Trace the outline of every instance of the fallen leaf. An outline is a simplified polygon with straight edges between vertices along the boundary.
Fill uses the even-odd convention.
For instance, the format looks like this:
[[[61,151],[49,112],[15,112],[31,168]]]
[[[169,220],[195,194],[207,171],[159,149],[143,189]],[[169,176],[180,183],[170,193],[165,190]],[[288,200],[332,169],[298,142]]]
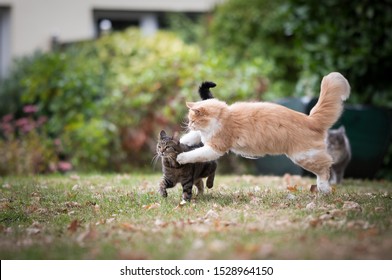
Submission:
[[[123,223],[120,225],[121,227],[122,228],[129,231],[135,231],[137,230],[137,226],[136,228],[133,224],[127,223]]]
[[[329,212],[321,215],[320,216],[319,218],[321,221],[333,219],[333,214],[332,216]]]
[[[334,217],[341,217],[345,215],[345,212],[341,210],[337,209],[333,209],[328,212]]]
[[[342,208],[348,211],[358,211],[358,212],[362,211],[362,207],[356,202],[352,201],[345,201]]]
[[[106,223],[111,223],[116,219],[114,218],[108,218],[110,219],[106,219]]]
[[[67,230],[68,228],[68,232],[69,231],[72,233],[76,232],[76,231],[81,225],[79,220],[75,219],[68,225]]]
[[[347,222],[347,223],[346,227],[349,229],[369,229],[370,227],[368,222],[363,220],[354,220]]]
[[[314,203],[313,201],[311,202],[306,205],[306,209],[310,209],[309,210],[317,208],[316,207],[315,201]]]
[[[25,212],[29,214],[36,212],[38,208],[36,205],[30,205],[26,207]]]
[[[165,227],[169,224],[168,223],[163,221],[159,219],[156,219],[154,223],[156,226],[164,228]]]
[[[33,222],[33,223],[30,227],[26,228],[26,231],[28,235],[35,235],[41,232],[42,226],[37,222]]]
[[[67,208],[80,208],[81,206],[78,202],[70,201],[64,203]]]
[[[297,192],[298,190],[298,189],[297,185],[293,185],[295,186],[287,186],[287,190],[289,190],[291,192]]]
[[[82,243],[87,240],[93,240],[97,238],[97,232],[94,226],[89,226],[89,228],[85,231],[78,235],[78,237],[76,239],[78,243]]]
[[[42,231],[38,228],[27,228],[26,231],[28,235],[34,235],[39,233]]]
[[[296,196],[290,193],[287,195],[287,199],[290,200],[295,200],[296,198]]]
[[[70,179],[74,180],[78,180],[81,178],[77,175],[74,174],[70,176]]]
[[[1,203],[0,204],[0,210],[11,209],[12,209],[11,204],[8,202],[3,202]]]
[[[183,200],[173,209],[176,210],[185,206],[188,204],[185,200]]]
[[[212,219],[210,218],[214,219],[217,219],[219,216],[214,210],[210,209],[206,214],[204,218],[207,219]]]
[[[156,202],[156,203],[151,204],[147,205],[143,205],[142,208],[146,210],[155,209],[160,207],[160,204]]]
[[[367,229],[359,233],[358,236],[359,239],[364,239],[375,236],[379,235],[380,233],[379,229],[375,228],[370,228],[368,229]]]
[[[315,227],[319,225],[321,225],[322,221],[320,219],[316,218],[312,218],[308,220],[310,226]]]
[[[310,192],[315,193],[317,193],[318,192],[317,185],[311,185],[310,190]]]

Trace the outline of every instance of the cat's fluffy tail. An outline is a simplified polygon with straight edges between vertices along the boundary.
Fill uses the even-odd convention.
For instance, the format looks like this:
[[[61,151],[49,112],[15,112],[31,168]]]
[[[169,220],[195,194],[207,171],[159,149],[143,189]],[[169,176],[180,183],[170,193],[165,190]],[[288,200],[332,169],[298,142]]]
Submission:
[[[214,82],[206,81],[199,86],[199,94],[202,100],[212,99],[214,98],[210,90],[209,89],[214,87],[217,85]]]
[[[348,82],[343,75],[337,72],[332,72],[323,78],[321,83],[321,87],[320,96],[317,103],[310,112],[309,116],[314,123],[315,128],[322,131],[326,131],[328,129],[337,121],[341,114],[343,110],[343,101],[349,97],[350,93],[350,86]]]

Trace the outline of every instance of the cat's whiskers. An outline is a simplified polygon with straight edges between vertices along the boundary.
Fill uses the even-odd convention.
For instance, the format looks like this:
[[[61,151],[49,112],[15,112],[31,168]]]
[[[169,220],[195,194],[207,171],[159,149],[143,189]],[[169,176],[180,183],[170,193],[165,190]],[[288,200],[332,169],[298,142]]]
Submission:
[[[181,125],[180,125],[182,129],[186,131],[187,134],[190,130],[189,123],[190,122],[186,119],[184,119],[181,123]]]
[[[157,163],[160,157],[161,157],[159,153],[156,153],[153,157],[151,161],[151,163],[153,167],[154,170],[155,168]]]

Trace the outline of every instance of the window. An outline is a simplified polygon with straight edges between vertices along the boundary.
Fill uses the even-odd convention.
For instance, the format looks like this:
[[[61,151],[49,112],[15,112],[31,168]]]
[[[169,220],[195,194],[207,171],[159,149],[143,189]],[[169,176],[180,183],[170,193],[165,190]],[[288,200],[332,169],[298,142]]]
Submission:
[[[10,46],[10,8],[0,7],[0,78],[4,78],[7,74],[11,59]]]
[[[153,12],[121,11],[99,10],[94,10],[94,19],[95,33],[97,38],[102,34],[109,31],[120,31],[133,26],[140,27],[143,33],[147,35],[154,34],[158,29],[162,20],[162,14],[158,12]]]

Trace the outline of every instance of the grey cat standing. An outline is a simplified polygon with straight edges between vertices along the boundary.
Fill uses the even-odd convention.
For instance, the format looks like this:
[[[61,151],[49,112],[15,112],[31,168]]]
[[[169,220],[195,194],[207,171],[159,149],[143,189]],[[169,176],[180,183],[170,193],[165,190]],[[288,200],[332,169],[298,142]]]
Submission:
[[[351,147],[347,136],[345,130],[344,126],[342,126],[337,129],[331,129],[328,131],[327,144],[328,153],[332,156],[333,162],[331,169],[331,175],[329,180],[330,184],[340,184],[343,179],[345,170],[347,166],[351,159]]]
[[[157,146],[157,154],[162,160],[162,165],[163,177],[159,186],[159,192],[163,197],[167,197],[167,188],[171,188],[180,182],[183,188],[182,201],[190,201],[192,197],[192,188],[194,184],[198,190],[198,195],[204,193],[204,185],[202,178],[207,178],[206,184],[208,188],[212,188],[214,180],[217,163],[214,161],[202,163],[197,163],[181,165],[176,161],[176,158],[179,153],[189,151],[200,146],[190,147],[181,143],[173,137],[168,136],[163,129],[160,133]]]

